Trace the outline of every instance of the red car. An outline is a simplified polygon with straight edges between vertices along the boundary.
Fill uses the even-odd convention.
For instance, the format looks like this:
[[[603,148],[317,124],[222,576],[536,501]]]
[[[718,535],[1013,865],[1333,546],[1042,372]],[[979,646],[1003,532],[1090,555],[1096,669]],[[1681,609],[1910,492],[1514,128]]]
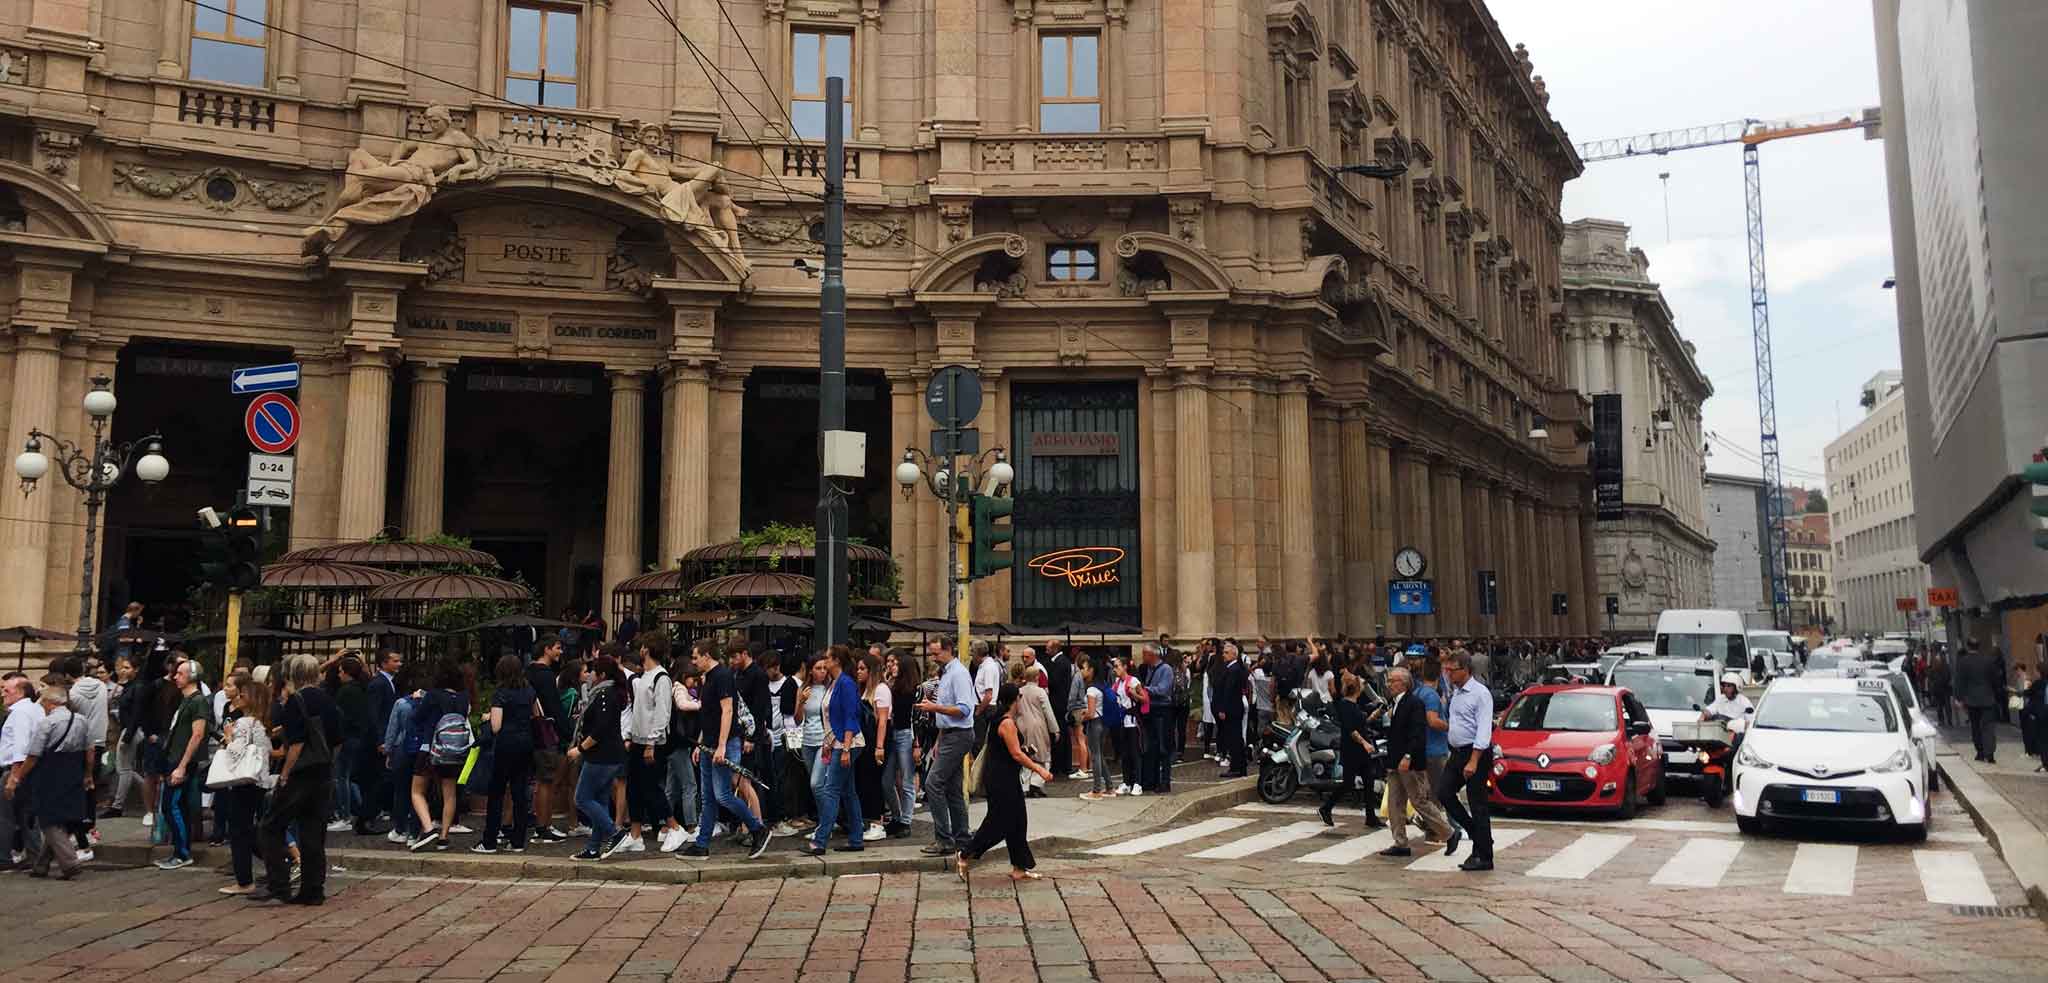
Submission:
[[[1537,807],[1609,811],[1622,818],[1632,818],[1642,800],[1661,805],[1665,798],[1663,755],[1647,710],[1626,688],[1580,684],[1536,685],[1519,693],[1494,729],[1495,759],[1489,783],[1491,803],[1498,807]]]

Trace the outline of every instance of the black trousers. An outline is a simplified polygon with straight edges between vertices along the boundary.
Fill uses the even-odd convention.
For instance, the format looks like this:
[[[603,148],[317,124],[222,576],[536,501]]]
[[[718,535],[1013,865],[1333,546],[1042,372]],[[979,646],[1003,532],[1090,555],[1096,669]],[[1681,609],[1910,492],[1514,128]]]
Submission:
[[[1492,750],[1453,746],[1434,794],[1453,823],[1472,838],[1472,857],[1490,862],[1493,857],[1493,841],[1490,828],[1487,781],[1493,761]],[[1469,778],[1464,775],[1464,767],[1477,753],[1478,765]],[[1457,798],[1461,788],[1466,794],[1470,809]]]
[[[978,860],[999,842],[1006,843],[1009,861],[1014,869],[1031,871],[1035,866],[1035,858],[1028,843],[1026,807],[1020,789],[1000,798],[991,797],[983,820],[962,852],[969,860]]]
[[[366,827],[388,803],[389,796],[385,783],[387,771],[383,757],[377,751],[374,741],[365,741],[351,775],[359,791],[354,818],[358,826]]]
[[[670,809],[665,788],[667,773],[667,748],[655,747],[652,761],[646,760],[644,746],[632,745],[628,749],[626,773],[628,814],[630,819],[645,826],[661,826],[670,818]]]
[[[488,791],[485,823],[482,842],[494,846],[507,842],[515,848],[526,847],[532,808],[533,754],[530,749],[507,747],[504,754],[494,754]],[[500,840],[504,800],[509,790],[512,800],[512,829],[508,841]]]
[[[253,784],[226,789],[216,794],[216,803],[225,815],[234,877],[237,885],[248,886],[253,885],[253,858],[257,843],[257,823],[265,789]]]
[[[326,824],[332,811],[333,781],[327,768],[318,768],[315,773],[295,772],[290,780],[275,792],[270,811],[261,822],[258,838],[266,866],[266,881],[271,894],[281,898],[290,896],[290,865],[286,847],[286,831],[295,825],[301,856],[302,880],[301,897],[324,897],[324,882],[327,870],[325,852]]]
[[[1071,732],[1067,713],[1060,713],[1057,722],[1051,752],[1051,770],[1056,778],[1063,778],[1073,771]]]
[[[1159,706],[1149,715],[1144,717],[1142,729],[1146,732],[1142,772],[1145,789],[1161,793],[1170,791],[1172,759],[1171,737],[1172,719],[1169,707]]]
[[[1980,758],[1987,758],[1995,756],[1997,741],[1995,717],[1996,707],[1967,707],[1972,739],[1976,755]]]
[[[1248,767],[1247,752],[1244,731],[1244,710],[1240,707],[1227,712],[1219,712],[1215,714],[1216,721],[1215,725],[1217,753],[1226,758],[1228,770],[1233,773],[1245,773]]]
[[[1125,786],[1141,787],[1140,774],[1141,753],[1140,748],[1140,732],[1143,727],[1128,727],[1120,726],[1115,731],[1119,757],[1122,766]]]

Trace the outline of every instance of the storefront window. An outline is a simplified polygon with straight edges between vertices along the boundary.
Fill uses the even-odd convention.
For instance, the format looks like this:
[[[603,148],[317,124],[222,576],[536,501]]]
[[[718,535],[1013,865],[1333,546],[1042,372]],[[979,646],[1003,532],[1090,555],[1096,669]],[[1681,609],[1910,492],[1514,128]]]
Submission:
[[[1098,252],[1095,244],[1065,244],[1050,246],[1048,252],[1048,274],[1050,279],[1064,281],[1092,281],[1097,279],[1099,271]]]
[[[1041,39],[1041,75],[1040,129],[1045,132],[1098,132],[1102,127],[1099,76],[1098,37],[1095,33],[1048,35]]]
[[[194,80],[219,82],[260,88],[266,85],[266,29],[267,0],[210,0],[194,4],[188,77]]]
[[[575,9],[532,4],[513,3],[509,8],[504,88],[506,100],[526,105],[572,108],[578,106],[579,14]]]
[[[845,98],[842,108],[845,132],[852,133],[853,79],[851,65],[853,36],[847,32],[824,32],[813,30],[797,30],[792,33],[791,84],[791,117],[797,138],[820,140],[825,139],[826,119],[826,78],[836,76],[846,80]]]

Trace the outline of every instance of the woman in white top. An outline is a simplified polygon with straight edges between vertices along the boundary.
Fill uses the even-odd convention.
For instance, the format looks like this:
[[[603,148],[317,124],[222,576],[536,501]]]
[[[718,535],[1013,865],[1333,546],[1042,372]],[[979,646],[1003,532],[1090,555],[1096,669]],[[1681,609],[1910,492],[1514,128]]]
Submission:
[[[823,748],[826,742],[825,713],[831,675],[831,660],[822,655],[809,664],[805,688],[798,692],[795,714],[800,722],[800,737],[808,779],[807,792],[802,798],[805,805],[803,830],[815,826],[817,809],[814,794],[824,780]]]

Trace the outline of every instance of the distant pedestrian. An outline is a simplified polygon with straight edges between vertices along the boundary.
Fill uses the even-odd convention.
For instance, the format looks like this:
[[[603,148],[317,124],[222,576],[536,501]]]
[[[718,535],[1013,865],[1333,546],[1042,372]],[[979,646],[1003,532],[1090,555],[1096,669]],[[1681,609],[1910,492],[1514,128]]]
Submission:
[[[1118,790],[1119,794],[1138,796],[1143,795],[1142,772],[1142,713],[1149,699],[1149,692],[1125,659],[1112,659],[1113,690],[1117,703],[1117,711],[1123,721],[1115,738],[1124,776],[1124,785]]]
[[[1442,779],[1434,793],[1448,817],[1461,829],[1470,833],[1473,841],[1471,855],[1459,868],[1468,871],[1485,871],[1493,868],[1493,842],[1490,829],[1487,782],[1493,760],[1492,745],[1493,702],[1491,692],[1473,673],[1471,655],[1454,651],[1446,667],[1451,685],[1447,736],[1451,752]],[[1460,831],[1452,830],[1444,851],[1446,856],[1456,853]],[[1457,795],[1462,788],[1468,801],[1461,805]]]
[[[1329,717],[1337,724],[1340,734],[1339,757],[1343,781],[1327,790],[1318,814],[1326,825],[1334,825],[1334,807],[1347,790],[1363,809],[1367,829],[1377,829],[1383,824],[1375,811],[1377,803],[1365,801],[1373,786],[1373,747],[1365,731],[1368,716],[1358,702],[1364,691],[1363,681],[1352,675],[1331,708]]]
[[[1450,834],[1449,822],[1428,790],[1427,752],[1428,712],[1416,693],[1412,674],[1406,668],[1394,668],[1388,672],[1388,686],[1393,702],[1387,737],[1389,759],[1395,763],[1387,778],[1387,823],[1392,829],[1393,845],[1380,852],[1383,856],[1404,857],[1411,855],[1407,832],[1409,806],[1413,806],[1420,824],[1429,838],[1436,841],[1447,840]]]
[[[11,799],[25,788],[38,832],[38,847],[29,855],[30,877],[47,878],[54,862],[59,880],[70,880],[80,872],[81,864],[70,826],[84,821],[91,814],[86,794],[87,760],[91,746],[89,722],[69,708],[70,692],[64,684],[47,684],[38,696],[43,715],[29,740],[28,754],[6,778],[6,791]]]
[[[1174,725],[1173,692],[1176,680],[1175,668],[1156,650],[1148,650],[1140,681],[1149,692],[1149,702],[1140,710],[1145,732],[1141,774],[1142,783],[1148,791],[1164,794],[1171,790],[1171,772],[1173,764],[1172,729]]]
[[[17,869],[27,861],[29,854],[38,850],[40,834],[30,818],[28,787],[11,779],[29,755],[32,745],[31,740],[44,714],[28,678],[17,672],[0,679],[0,699],[4,699],[6,722],[0,729],[0,771],[5,771],[8,777],[0,787],[0,851],[6,851],[6,869]]]
[[[913,707],[923,680],[920,662],[907,654],[891,657],[895,670],[886,680],[889,691],[889,711],[886,723],[886,758],[882,781],[885,798],[890,801],[892,814],[885,833],[892,838],[907,836],[911,830],[915,806],[915,771],[913,761]]]
[[[1018,687],[1018,706],[1013,710],[1012,717],[1019,735],[1020,744],[1036,763],[1050,771],[1050,747],[1052,736],[1056,729],[1055,716],[1047,694],[1038,681],[1041,677],[1035,666],[1019,663],[1012,666],[1009,681]],[[1035,772],[1027,770],[1020,777],[1026,797],[1045,798],[1044,780]]]
[[[272,744],[269,733],[273,715],[273,689],[267,685],[255,683],[247,672],[238,668],[234,676],[232,708],[240,715],[222,725],[226,738],[223,752],[231,761],[253,755],[265,763],[256,782],[217,790],[215,800],[225,813],[234,884],[221,887],[220,894],[245,896],[254,890],[253,860],[258,846],[258,821],[265,795],[276,783],[268,765]]]
[[[278,901],[317,906],[324,903],[324,887],[327,870],[324,820],[331,808],[333,748],[341,730],[340,711],[319,684],[319,665],[312,655],[298,654],[287,657],[282,667],[284,704],[277,710],[277,724],[281,727],[284,756],[271,805],[259,829],[259,841],[266,866],[266,885],[244,896],[251,903]],[[302,882],[297,895],[291,895],[291,862],[287,853],[287,833],[296,829]]]
[[[1220,658],[1211,663],[1207,676],[1211,681],[1210,696],[1218,756],[1224,764],[1221,778],[1244,777],[1247,773],[1245,693],[1250,677],[1238,647],[1234,640],[1222,643]]]
[[[536,728],[539,721],[546,719],[519,657],[508,653],[499,659],[494,672],[496,684],[485,724],[492,737],[492,760],[485,817],[481,838],[471,849],[475,853],[524,852],[528,842]],[[509,792],[512,802],[510,839],[501,839],[504,800]]]
[[[1952,683],[1953,674],[1951,666],[1946,657],[1940,652],[1934,652],[1928,660],[1924,676],[1929,704],[1935,711],[1938,724],[1945,727],[1954,725],[1954,706]]]
[[[970,838],[962,767],[975,739],[976,687],[966,666],[962,664],[946,641],[931,642],[930,652],[938,682],[933,698],[917,705],[917,709],[933,715],[937,733],[925,786],[934,826],[935,842],[921,851],[929,855],[945,855],[962,851]]]
[[[742,764],[742,729],[738,717],[741,704],[732,670],[718,659],[711,641],[697,641],[692,648],[694,668],[705,677],[701,691],[700,744],[693,752],[698,768],[701,805],[696,841],[682,848],[679,855],[701,858],[710,856],[709,845],[718,823],[721,808],[730,811],[744,822],[751,834],[751,857],[757,858],[765,851],[772,832],[733,790],[734,764]],[[743,641],[728,645],[728,658],[743,658],[747,650]]]
[[[165,816],[170,835],[171,855],[157,862],[159,869],[177,869],[192,864],[190,845],[194,827],[200,815],[200,798],[209,746],[208,733],[212,725],[212,710],[199,685],[200,665],[189,659],[180,659],[173,673],[172,682],[179,699],[166,735],[167,774],[162,784],[161,813]],[[324,810],[317,818],[323,832],[327,817]]]
[[[468,752],[475,742],[468,721],[470,705],[459,665],[445,660],[436,669],[432,687],[416,703],[413,715],[413,740],[408,743],[417,748],[411,780],[411,806],[423,832],[407,844],[415,852],[431,847],[446,851],[460,799],[456,783]],[[437,784],[441,802],[439,822],[430,814],[428,794]]]
[[[608,858],[624,847],[627,834],[614,823],[613,786],[622,775],[626,759],[626,747],[621,724],[631,699],[630,685],[614,656],[598,655],[589,665],[597,680],[582,720],[580,737],[568,748],[567,757],[583,766],[573,796],[577,812],[591,831],[584,850],[573,856],[575,860],[594,861]]]
[[[843,817],[848,834],[847,843],[837,849],[842,852],[857,852],[863,849],[865,830],[860,799],[855,784],[855,757],[865,749],[861,716],[861,698],[855,657],[845,645],[833,645],[829,651],[835,670],[826,694],[826,743],[821,753],[825,766],[823,787],[817,790],[819,823],[805,852],[813,856],[821,856],[827,852],[826,844]]]
[[[1021,778],[1027,770],[1042,780],[1050,780],[1051,773],[1021,747],[1017,718],[1019,710],[1019,686],[1007,682],[999,691],[995,705],[995,724],[986,753],[990,756],[983,766],[984,791],[988,808],[982,822],[955,862],[961,880],[966,881],[970,866],[998,842],[1005,843],[1013,881],[1042,879],[1033,869],[1036,864],[1028,840],[1028,816]]]
[[[1996,720],[2001,694],[2005,683],[2001,661],[1994,651],[1988,651],[1971,642],[1967,646],[1956,667],[1956,697],[1967,710],[1976,761],[1994,764],[1997,741]]]
[[[1110,708],[1117,707],[1114,698],[1109,694],[1107,683],[1098,684],[1098,672],[1095,661],[1082,662],[1077,677],[1084,687],[1083,705],[1078,717],[1082,726],[1086,759],[1093,762],[1090,791],[1081,794],[1082,799],[1097,800],[1114,795],[1108,765],[1106,735],[1111,725],[1121,730],[1121,711],[1113,720],[1107,715]]]

